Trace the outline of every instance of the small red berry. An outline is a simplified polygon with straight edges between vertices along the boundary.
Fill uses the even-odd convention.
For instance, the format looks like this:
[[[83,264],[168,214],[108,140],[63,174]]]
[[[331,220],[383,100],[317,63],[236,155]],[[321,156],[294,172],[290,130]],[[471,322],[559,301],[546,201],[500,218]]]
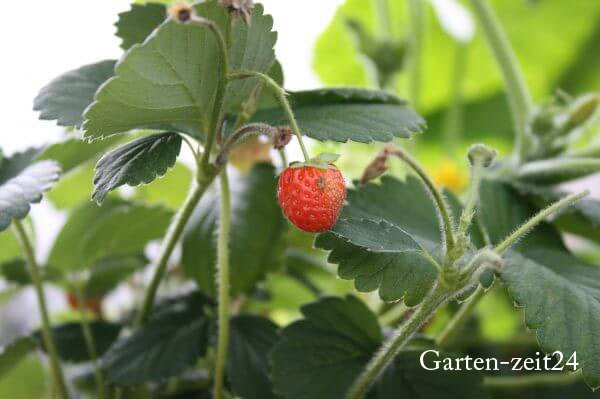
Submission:
[[[328,169],[310,166],[289,167],[280,175],[277,194],[279,205],[290,222],[300,229],[309,232],[322,232],[330,229],[336,222],[342,209],[346,194],[344,178],[340,171],[332,163]]]

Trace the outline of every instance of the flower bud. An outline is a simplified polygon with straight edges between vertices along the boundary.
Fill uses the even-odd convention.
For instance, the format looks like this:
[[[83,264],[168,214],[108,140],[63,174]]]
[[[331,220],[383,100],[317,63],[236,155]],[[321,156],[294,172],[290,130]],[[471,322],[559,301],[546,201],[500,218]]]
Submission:
[[[167,9],[167,14],[177,21],[183,23],[187,22],[191,19],[193,15],[193,11],[192,7],[188,4],[184,3],[176,3]]]
[[[581,125],[588,121],[591,116],[595,113],[600,103],[600,95],[596,94],[586,94],[576,99],[573,103],[569,112],[569,118],[567,124],[568,128],[572,129]]]
[[[482,166],[486,168],[490,166],[496,158],[497,154],[496,150],[483,144],[473,144],[469,149],[468,153],[468,157],[469,161],[472,166]]]

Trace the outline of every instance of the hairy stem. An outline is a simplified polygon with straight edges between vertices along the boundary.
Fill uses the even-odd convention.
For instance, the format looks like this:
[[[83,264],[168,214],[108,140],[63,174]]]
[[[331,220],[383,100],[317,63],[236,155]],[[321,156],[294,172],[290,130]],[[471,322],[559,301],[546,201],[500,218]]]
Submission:
[[[269,88],[277,99],[285,113],[292,129],[297,138],[306,162],[311,158],[310,157],[303,141],[302,134],[296,120],[288,100],[285,90],[281,87],[270,77],[262,73],[255,71],[236,71],[229,74],[229,80],[235,80],[253,77],[259,78],[265,86]]]
[[[442,232],[448,253],[455,247],[455,239],[453,231],[453,222],[452,224],[450,209],[443,196],[434,183],[422,167],[404,150],[397,148],[392,148],[389,153],[397,156],[410,166],[421,179],[432,195],[438,209],[441,220]]]
[[[150,284],[146,291],[143,303],[135,322],[135,326],[140,326],[146,321],[151,311],[159,285],[165,273],[169,259],[175,247],[183,232],[185,226],[195,207],[214,178],[209,176],[208,180],[201,183],[193,183],[192,187],[184,203],[175,216],[169,227],[163,240],[161,249],[156,268]]]
[[[222,399],[223,395],[224,376],[229,340],[229,302],[230,284],[229,279],[230,275],[229,268],[229,247],[230,225],[231,209],[229,184],[226,170],[223,170],[220,175],[221,200],[220,215],[220,224],[217,248],[217,255],[218,311],[218,333],[216,359],[215,364],[214,391],[213,395],[215,399]]]
[[[474,216],[476,203],[479,195],[479,189],[483,171],[483,166],[476,164],[471,167],[471,179],[470,183],[464,208],[460,217],[458,232],[459,235],[465,235],[470,225]]]
[[[377,23],[381,37],[386,38],[390,38],[392,33],[390,23],[390,12],[388,2],[388,0],[374,0],[375,2],[374,7],[375,5],[377,19]]]
[[[86,298],[83,290],[79,284],[73,284],[74,289],[79,303],[80,315],[80,323],[84,337],[85,343],[92,362],[97,388],[98,399],[105,399],[105,386],[103,374],[99,364],[95,342],[86,314]]]
[[[506,238],[503,242],[496,246],[495,251],[500,255],[508,249],[531,230],[548,217],[554,213],[568,207],[589,194],[589,189],[582,192],[570,195],[542,210],[531,218],[525,223]]]
[[[50,321],[43,289],[41,274],[34,253],[33,247],[23,225],[20,220],[13,220],[13,227],[15,235],[21,247],[24,256],[28,265],[29,273],[35,289],[37,298],[42,325],[42,338],[49,357],[54,380],[54,388],[61,399],[68,399],[69,396],[55,343],[52,334]]]
[[[397,354],[407,343],[410,339],[427,321],[450,297],[449,293],[441,284],[437,283],[428,295],[416,309],[409,319],[398,328],[394,333],[383,345],[379,351],[370,361],[364,370],[354,382],[345,398],[349,399],[363,399],[371,386],[385,368],[394,358]]]
[[[528,134],[527,125],[533,102],[522,73],[519,68],[516,57],[511,47],[507,37],[487,0],[470,0],[473,6],[473,10],[485,35],[501,71],[505,84],[508,98],[514,121],[516,134],[515,139],[515,154],[521,159],[528,148]]]
[[[582,379],[582,373],[579,371],[571,373],[570,372],[560,373],[546,373],[542,372],[511,376],[486,376],[483,383],[485,387],[493,389],[520,389],[537,386],[554,386],[569,385]]]
[[[224,116],[223,107],[223,102],[228,82],[229,67],[228,45],[219,28],[213,21],[203,19],[198,20],[193,20],[197,23],[207,26],[215,36],[221,55],[220,74],[217,85],[210,122],[207,131],[207,135],[204,148],[204,152],[201,161],[201,170],[199,171],[202,175],[198,177],[206,177],[210,170],[209,162],[216,136],[220,134]],[[228,13],[228,27],[231,23],[231,18]]]
[[[450,321],[448,322],[443,330],[436,339],[436,345],[440,347],[446,346],[451,339],[458,333],[473,311],[479,302],[485,295],[486,291],[483,287],[479,285],[474,293],[467,301],[463,303],[458,311],[454,315]]]

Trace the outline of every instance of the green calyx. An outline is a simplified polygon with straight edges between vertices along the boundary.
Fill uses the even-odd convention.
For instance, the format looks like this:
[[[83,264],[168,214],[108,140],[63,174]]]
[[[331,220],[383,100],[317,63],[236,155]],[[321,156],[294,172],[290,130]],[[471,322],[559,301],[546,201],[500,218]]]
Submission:
[[[329,169],[334,170],[338,169],[332,164],[339,159],[340,155],[331,153],[322,153],[312,158],[307,161],[303,162],[292,162],[289,167],[291,168],[314,167],[321,169],[327,170]]]

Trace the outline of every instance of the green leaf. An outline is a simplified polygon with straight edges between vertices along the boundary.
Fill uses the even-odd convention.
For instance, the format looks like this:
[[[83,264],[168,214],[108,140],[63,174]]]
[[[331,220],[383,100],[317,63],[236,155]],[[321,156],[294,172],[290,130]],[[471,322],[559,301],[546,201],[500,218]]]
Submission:
[[[256,316],[242,315],[233,318],[230,323],[230,337],[227,364],[227,375],[234,393],[245,399],[275,399],[270,376],[271,372],[267,357],[268,353],[279,339],[277,326],[268,319]]]
[[[31,279],[27,269],[27,265],[23,259],[15,259],[0,265],[0,275],[4,277],[6,281],[12,283],[23,286],[31,284]],[[45,267],[40,270],[42,281],[58,281],[62,276],[60,272],[49,267]]]
[[[60,180],[46,196],[53,204],[57,208],[61,210],[70,210],[90,201],[90,194],[93,190],[94,165],[90,163],[86,163],[85,165],[62,177]]]
[[[10,231],[6,231],[4,232],[0,232],[0,248],[2,248],[2,251],[0,251],[0,265],[12,261],[21,256],[21,249],[17,240],[13,233]]]
[[[63,361],[77,363],[86,362],[91,360],[87,347],[81,324],[78,322],[74,322],[52,327],[52,335],[56,345],[59,356]],[[102,356],[117,339],[122,327],[120,325],[101,321],[91,321],[89,324],[96,350],[98,356]],[[41,332],[37,331],[34,335],[41,348],[45,350],[41,336]]]
[[[211,323],[206,314],[206,308],[211,304],[206,298],[195,293],[186,296],[169,300],[157,306],[149,321],[126,338],[116,342],[102,358],[102,364],[108,381],[117,385],[137,385],[142,383],[160,381],[172,376],[178,375],[195,364],[199,357],[203,356],[206,351],[211,328]]]
[[[134,256],[110,257],[97,262],[90,268],[90,275],[85,287],[85,297],[102,297],[111,291],[126,278],[149,263],[143,255],[132,255]]]
[[[501,278],[508,288],[509,293],[518,307],[524,307],[525,321],[528,328],[536,330],[537,339],[543,351],[549,354],[557,350],[562,352],[566,360],[576,351],[578,361],[583,369],[583,377],[587,384],[594,389],[600,387],[600,347],[597,341],[598,331],[600,324],[600,269],[575,257],[564,250],[543,248],[529,250],[519,253],[512,251],[507,255],[507,263],[501,274]]]
[[[89,265],[98,260],[108,256],[135,254],[142,252],[144,248],[150,241],[162,238],[171,220],[172,212],[160,206],[151,207],[140,205],[131,205],[123,207],[117,207],[95,223],[81,240],[83,265]]]
[[[368,399],[424,398],[484,399],[490,397],[482,386],[483,377],[480,373],[463,369],[453,371],[441,370],[425,370],[420,363],[420,358],[423,352],[422,350],[407,350],[401,352],[392,363],[388,366],[369,396]],[[443,352],[439,352],[439,358],[455,358],[456,356]],[[435,365],[428,364],[428,368]]]
[[[483,180],[480,189],[480,203],[477,216],[484,227],[492,244],[496,245],[500,243],[524,222],[536,213],[537,208],[523,196],[506,184],[501,182],[490,180]],[[561,237],[552,226],[546,223],[541,223],[535,230],[535,235],[528,235],[513,247],[520,250],[531,247],[564,248]]]
[[[330,231],[337,236],[343,238],[350,243],[374,252],[390,252],[395,253],[423,251],[413,238],[401,229],[383,220],[377,222],[367,219],[340,219],[334,227]]]
[[[264,274],[281,266],[283,253],[283,236],[287,226],[276,200],[276,189],[277,183],[274,166],[268,164],[257,164],[247,176],[242,176],[236,181],[232,181],[232,204],[230,254],[231,284],[233,293],[250,292],[255,288],[256,283],[264,278]],[[219,202],[216,194],[207,193],[194,212],[185,232],[183,242],[182,267],[187,275],[194,278],[202,290],[210,295],[215,293],[214,281],[216,258],[216,234],[218,226]]]
[[[60,163],[64,174],[81,165],[93,159],[118,142],[121,138],[114,138],[90,143],[82,140],[78,137],[74,138],[69,138],[61,142],[49,145],[39,150],[39,154],[35,158],[35,160],[54,160]]]
[[[306,135],[317,140],[324,141],[328,140],[342,142],[350,140],[363,143],[369,143],[375,141],[388,142],[396,138],[409,138],[411,134],[422,130],[425,124],[424,120],[403,101],[394,96],[378,90],[368,90],[336,88],[291,93],[289,97],[290,102],[301,130]],[[274,125],[287,125],[288,121],[280,108],[276,108],[258,111],[252,118],[256,121],[264,122]]]
[[[104,82],[114,75],[115,60],[107,60],[83,66],[75,70],[70,71],[56,78],[46,86],[42,88],[34,100],[34,111],[40,111],[40,119],[47,120],[56,120],[59,126],[73,126],[80,127],[83,123],[83,112],[92,103],[95,93]]]
[[[142,43],[166,18],[166,7],[161,4],[152,3],[142,4],[132,4],[131,9],[125,12],[119,13],[119,18],[115,25],[117,28],[116,36],[122,39],[121,48],[126,50],[138,43]]]
[[[60,270],[69,272],[89,267],[96,262],[109,256],[126,255],[135,255],[141,252],[149,241],[162,237],[171,217],[171,212],[161,207],[149,207],[137,204],[131,204],[120,201],[108,200],[101,208],[93,203],[86,203],[73,211],[55,241],[49,256],[48,264]]]
[[[282,331],[281,338],[270,354],[273,367],[272,377],[276,391],[288,399],[307,399],[317,398],[342,399],[353,381],[360,373],[372,355],[378,348],[383,338],[382,333],[375,316],[364,303],[352,296],[344,298],[325,298],[315,303],[301,307],[304,318],[291,324]]]
[[[30,204],[40,202],[42,198],[42,193],[49,190],[54,182],[58,181],[61,171],[60,167],[55,161],[41,161],[30,165],[18,171],[16,175],[12,176],[10,170],[13,165],[10,159],[4,161],[2,169],[0,172],[0,232],[9,227],[13,219],[22,219],[26,217],[30,210]],[[19,157],[18,153],[15,157]]]
[[[579,178],[600,172],[600,159],[590,158],[555,158],[551,159],[533,161],[523,164],[518,170],[517,177],[524,181],[544,184],[545,183],[555,184]]]
[[[175,210],[179,209],[185,200],[188,189],[192,183],[193,175],[192,171],[182,163],[177,162],[169,172],[168,178],[154,181],[152,185],[146,185],[138,186],[133,197],[148,203],[157,204],[161,204],[171,209]]]
[[[180,135],[175,133],[162,133],[137,139],[116,149],[105,155],[99,160],[96,166],[96,174],[94,178],[94,191],[91,198],[100,205],[105,199],[109,192],[123,185],[136,186],[143,183],[148,184],[160,176],[164,176],[169,168],[173,167],[180,152],[182,139]]]
[[[542,224],[510,251],[506,255],[506,264],[499,276],[507,286],[510,295],[518,307],[524,307],[526,326],[536,331],[537,339],[542,349],[548,354],[560,349],[567,360],[576,350],[578,360],[583,368],[584,378],[589,385],[595,388],[600,386],[600,354],[598,345],[594,342],[600,322],[600,287],[597,282],[600,281],[600,268],[590,265],[570,254],[562,243],[561,237],[550,224]],[[483,181],[480,199],[481,203],[480,218],[489,233],[491,241],[496,244],[535,213],[536,208],[515,190],[502,183],[489,181]]]
[[[409,307],[418,304],[431,287],[437,275],[435,267],[414,249],[420,247],[435,255],[441,249],[441,236],[436,210],[426,190],[417,178],[410,176],[404,182],[385,175],[381,180],[381,184],[368,184],[347,192],[347,205],[340,216],[340,227],[336,226],[329,232],[319,235],[314,243],[317,247],[331,251],[328,260],[332,263],[339,264],[338,273],[340,277],[355,280],[355,286],[359,291],[368,292],[378,289],[380,297],[387,301],[402,299]],[[397,238],[401,238],[410,251],[398,252],[377,252],[358,245],[369,245],[375,248],[377,241],[383,238],[374,226],[380,223],[394,233]],[[351,227],[358,230],[348,230],[348,220],[356,221],[369,220],[361,225],[357,223]],[[367,235],[371,234],[377,234],[372,241]],[[343,239],[337,229],[344,229]]]
[[[219,67],[222,61],[215,37],[209,29],[196,23],[181,24],[169,18],[142,43],[130,48],[116,66],[115,75],[96,94],[94,103],[86,110],[83,128],[87,139],[96,139],[140,128],[154,128],[186,132],[201,139],[212,115],[212,107],[219,77]],[[256,5],[253,10],[252,23],[249,27],[239,19],[234,22],[231,35],[233,43],[229,50],[230,68],[268,72],[274,60],[273,46],[277,35],[271,31],[273,21],[271,17],[263,14],[262,5]],[[224,99],[227,109],[235,108],[248,98],[257,83],[256,79],[247,79],[229,84]],[[227,11],[214,1],[195,5],[197,14],[215,22],[223,33],[226,29]]]
[[[37,345],[35,341],[29,337],[22,337],[17,339],[8,345],[1,348],[0,355],[0,380],[7,373],[11,371],[22,360],[30,353],[34,350]]]
[[[593,198],[584,198],[567,208],[559,214],[552,217],[553,223],[561,229],[593,241],[600,242],[600,201]],[[526,196],[541,209],[569,195],[569,193],[558,188],[511,182],[511,185],[522,194]]]
[[[359,299],[349,296],[345,298],[324,298],[317,302],[302,307],[303,319],[295,322],[283,329],[280,340],[270,354],[273,366],[273,380],[277,391],[287,399],[311,399],[316,398],[343,399],[350,386],[382,344],[383,336],[375,315]],[[369,393],[368,399],[427,398],[486,398],[487,394],[481,389],[482,377],[478,372],[466,371],[424,370],[418,361],[423,350],[408,349],[399,353],[392,363],[386,368]],[[439,357],[453,357],[442,352]]]

